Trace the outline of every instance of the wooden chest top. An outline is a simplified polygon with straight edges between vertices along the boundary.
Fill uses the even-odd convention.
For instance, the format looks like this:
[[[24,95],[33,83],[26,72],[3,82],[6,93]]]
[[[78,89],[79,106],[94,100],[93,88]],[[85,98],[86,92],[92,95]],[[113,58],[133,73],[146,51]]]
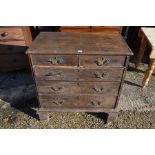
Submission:
[[[130,55],[132,54],[130,50],[121,35],[117,33],[104,32],[104,33],[95,32],[91,33],[84,32],[80,33],[74,32],[43,32],[38,35],[38,36],[34,41],[31,46],[27,52],[29,54],[82,54],[88,54],[92,55],[96,54],[109,55]]]

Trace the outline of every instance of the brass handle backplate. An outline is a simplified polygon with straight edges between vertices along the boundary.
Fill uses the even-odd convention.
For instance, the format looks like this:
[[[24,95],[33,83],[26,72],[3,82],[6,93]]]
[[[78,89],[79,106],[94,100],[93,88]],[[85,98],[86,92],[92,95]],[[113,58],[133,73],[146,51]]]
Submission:
[[[63,62],[63,58],[59,57],[55,57],[57,56],[53,57],[50,57],[48,61],[49,62],[54,65],[62,64]]]
[[[51,102],[56,105],[61,105],[65,102],[62,100],[58,100]]]
[[[96,78],[100,78],[101,79],[105,77],[107,75],[105,73],[95,72],[94,74]]]
[[[92,99],[91,103],[94,107],[95,106],[101,105],[102,102],[101,101],[93,100]]]
[[[53,91],[58,92],[56,91],[60,91],[64,88],[60,86],[56,87],[52,86],[51,89]]]
[[[95,87],[91,88],[96,92],[100,93],[104,91],[104,90],[103,86],[102,88]]]
[[[95,61],[98,66],[103,66],[111,61],[110,60],[110,59],[104,57],[100,57],[102,58],[99,58]]]

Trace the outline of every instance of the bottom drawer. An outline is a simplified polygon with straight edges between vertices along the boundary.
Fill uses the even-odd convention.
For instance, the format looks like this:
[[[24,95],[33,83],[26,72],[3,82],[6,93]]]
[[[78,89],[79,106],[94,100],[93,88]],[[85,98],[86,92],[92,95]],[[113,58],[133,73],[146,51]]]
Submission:
[[[62,96],[55,95],[51,96],[39,96],[40,102],[40,107],[43,108],[48,108],[65,109],[71,109],[78,108],[76,109],[93,108],[105,108],[110,109],[115,107],[116,99],[116,97],[115,96],[111,96],[95,95],[87,95],[69,96]]]

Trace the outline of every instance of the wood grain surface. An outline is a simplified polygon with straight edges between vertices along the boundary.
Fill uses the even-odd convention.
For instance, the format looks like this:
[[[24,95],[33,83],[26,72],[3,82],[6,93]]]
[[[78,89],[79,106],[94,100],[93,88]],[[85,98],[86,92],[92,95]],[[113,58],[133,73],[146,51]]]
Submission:
[[[63,81],[121,81],[122,74],[123,72],[123,68],[116,68],[96,69],[67,69],[51,68],[39,67],[35,67],[34,70],[35,75],[37,80],[46,80]]]
[[[38,91],[39,94],[41,95],[54,94],[54,95],[58,94],[62,95],[63,94],[97,94],[108,95],[112,95],[117,96],[118,92],[118,91],[120,84],[119,82],[65,82],[45,81],[37,81]]]
[[[130,55],[132,54],[130,50],[120,34],[110,33],[80,33],[54,32],[43,32],[39,34],[27,52],[27,53],[36,54],[81,54],[79,55],[88,54],[93,54],[114,55]]]

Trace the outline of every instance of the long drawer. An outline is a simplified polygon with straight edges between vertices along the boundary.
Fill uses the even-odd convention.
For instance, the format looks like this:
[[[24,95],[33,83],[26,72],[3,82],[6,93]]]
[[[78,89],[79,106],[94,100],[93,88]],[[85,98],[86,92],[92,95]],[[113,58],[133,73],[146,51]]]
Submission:
[[[49,96],[41,95],[39,97],[41,103],[41,107],[44,108],[55,108],[59,109],[68,108],[114,108],[116,102],[116,98],[115,96],[111,96],[95,95],[74,95],[69,96],[65,95],[61,96],[57,95],[47,95]]]
[[[124,68],[116,68],[92,69],[64,69],[56,68],[38,67],[34,67],[34,71],[36,78],[36,80],[48,80],[65,81],[121,81],[122,75]]]
[[[60,94],[60,95],[65,94],[96,94],[113,95],[117,97],[120,84],[119,82],[65,82],[45,81],[37,81],[38,91],[38,92],[40,95],[53,94],[53,95]]]

